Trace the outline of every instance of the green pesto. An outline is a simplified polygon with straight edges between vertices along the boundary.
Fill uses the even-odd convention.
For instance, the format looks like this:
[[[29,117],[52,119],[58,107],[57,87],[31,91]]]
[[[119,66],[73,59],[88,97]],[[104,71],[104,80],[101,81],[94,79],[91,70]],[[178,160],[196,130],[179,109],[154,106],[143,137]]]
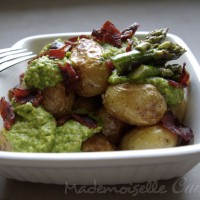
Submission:
[[[34,60],[29,64],[26,73],[25,71],[24,82],[27,88],[32,88],[43,89],[46,87],[55,86],[55,85],[63,80],[60,70],[57,65],[57,63],[63,64],[65,60],[57,60],[49,59],[48,56],[43,56],[39,58]]]
[[[114,84],[120,84],[128,82],[131,82],[131,79],[127,76],[125,76],[118,74],[117,70],[113,70],[111,75],[109,76],[108,81],[109,83]]]
[[[15,123],[11,128],[10,130],[5,133],[6,137],[10,144],[12,149],[12,151],[19,152],[51,152],[54,144],[56,127],[56,122],[52,115],[44,110],[42,107],[34,108],[31,103],[25,103],[27,104],[20,105],[16,107],[15,108],[15,113],[17,114],[17,118]]]
[[[126,44],[124,44],[123,43],[122,48],[119,48],[115,47],[112,45],[106,43],[106,44],[103,45],[103,50],[104,48],[102,55],[103,59],[109,59],[113,56],[126,52]]]
[[[63,125],[57,128],[56,132],[55,143],[53,150],[53,152],[80,152],[81,150],[81,146],[82,142],[96,133],[100,132],[101,128],[99,125],[97,128],[90,128],[86,126],[81,125],[79,122],[73,120],[69,120],[71,121],[68,121]]]

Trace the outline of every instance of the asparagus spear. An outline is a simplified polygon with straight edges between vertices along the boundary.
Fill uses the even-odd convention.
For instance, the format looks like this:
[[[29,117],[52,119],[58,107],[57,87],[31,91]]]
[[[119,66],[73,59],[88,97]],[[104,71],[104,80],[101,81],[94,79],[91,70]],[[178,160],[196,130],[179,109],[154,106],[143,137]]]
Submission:
[[[181,78],[180,77],[182,70],[182,66],[178,64],[174,64],[170,65],[167,65],[163,67],[157,67],[150,65],[141,65],[126,75],[120,75],[116,69],[114,70],[108,80],[109,83],[114,84],[119,84],[129,82],[139,83],[144,80],[142,79],[153,77],[161,77],[172,80],[177,81]]]
[[[177,64],[172,64],[174,65],[169,65],[162,67],[157,67],[149,65],[141,65],[137,68],[130,72],[127,76],[132,82],[136,82],[141,80],[145,78],[152,77],[161,77],[169,79],[176,81],[178,81],[180,77],[182,70],[182,66]]]
[[[167,61],[174,60],[180,57],[186,50],[179,45],[178,44],[167,41],[160,44],[155,48],[151,48],[144,52],[140,50],[137,50],[137,47],[133,50],[129,52],[124,53],[111,57],[111,60],[113,64],[120,74],[122,74],[125,72],[131,71],[133,67],[133,66],[137,66],[141,64],[147,64],[151,63],[157,65],[161,64],[165,64]]]
[[[150,43],[153,44],[162,42],[166,37],[168,30],[168,28],[163,28],[161,29],[157,29],[153,31],[149,32],[149,33],[146,38],[145,41]]]
[[[135,49],[141,51],[143,53],[147,51],[148,49],[158,46],[159,44],[160,43],[165,39],[168,31],[168,28],[164,28],[162,29],[157,29],[151,32],[150,31],[148,35],[147,35],[145,40],[143,41],[139,41],[137,45],[135,45]]]

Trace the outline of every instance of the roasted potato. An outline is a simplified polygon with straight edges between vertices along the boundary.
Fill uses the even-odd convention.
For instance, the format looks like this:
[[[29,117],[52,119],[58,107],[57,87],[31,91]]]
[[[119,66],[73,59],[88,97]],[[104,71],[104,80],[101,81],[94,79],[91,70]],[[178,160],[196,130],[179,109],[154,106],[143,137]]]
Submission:
[[[74,101],[74,93],[70,92],[72,93],[66,94],[66,93],[64,84],[60,83],[55,86],[46,88],[43,91],[43,98],[42,105],[46,110],[52,114],[57,118],[60,118],[64,116],[70,112],[72,108]]]
[[[113,85],[109,86],[105,93],[103,99],[103,103],[108,112],[120,120],[131,125],[141,126],[148,125],[152,125],[158,123],[162,118],[167,109],[167,105],[164,98],[153,85],[147,84],[140,84],[124,83],[126,84]]]
[[[110,74],[110,71],[101,60],[100,60],[103,49],[98,43],[92,40],[81,38],[78,43],[72,50],[71,54],[70,59],[79,77],[79,79],[76,83],[75,87],[75,91],[78,95],[86,97],[90,97],[98,95],[105,91],[107,87],[108,83],[107,81]]]
[[[0,132],[0,150],[3,151],[11,151],[11,145],[10,144],[4,135],[3,132]]]
[[[97,111],[97,115],[101,120],[103,124],[102,133],[104,135],[108,138],[108,140],[117,145],[118,145],[123,133],[125,132],[128,126],[127,124],[117,119],[113,116],[109,114],[105,108],[106,107],[102,107]]]
[[[115,150],[115,146],[111,143],[109,141],[106,137],[101,134],[96,134],[94,135],[90,138],[83,142],[82,145],[81,150],[85,152],[89,152],[102,151],[113,151]]]
[[[100,96],[90,97],[83,97],[77,96],[79,97],[76,97],[73,107],[73,110],[82,112],[86,112],[95,113],[100,106],[101,104],[101,98]]]
[[[184,121],[186,111],[187,103],[186,99],[183,99],[183,101],[178,106],[170,108],[170,109],[173,113],[173,114],[177,116],[177,117],[180,121]]]
[[[123,150],[152,149],[160,148],[175,147],[178,143],[178,136],[162,126],[161,124],[157,124],[157,125],[141,127],[134,128],[126,134],[125,135],[122,139],[120,145],[120,149]]]

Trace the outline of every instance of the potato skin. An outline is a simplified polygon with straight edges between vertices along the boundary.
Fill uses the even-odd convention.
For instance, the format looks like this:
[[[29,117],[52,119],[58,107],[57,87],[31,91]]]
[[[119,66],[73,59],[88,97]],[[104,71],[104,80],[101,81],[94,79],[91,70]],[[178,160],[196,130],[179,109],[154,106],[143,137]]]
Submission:
[[[120,149],[123,150],[130,150],[149,149],[164,148],[173,147],[177,146],[178,142],[178,136],[165,128],[160,124],[155,125],[151,126],[139,127],[135,128],[128,132],[122,139],[120,145]]]
[[[101,100],[100,96],[90,97],[84,97],[76,96],[73,107],[73,110],[83,112],[95,113],[97,111],[101,104]]]
[[[99,117],[103,123],[102,134],[107,137],[109,141],[116,145],[118,145],[122,136],[126,131],[128,126],[127,124],[117,119],[113,116],[109,114],[105,107],[101,107],[97,112],[97,117]]]
[[[162,118],[167,109],[167,105],[165,99],[157,90],[153,85],[149,84],[140,84],[124,83],[126,84],[113,85],[109,86],[105,93],[103,99],[103,103],[106,108],[110,114],[114,116],[120,120],[131,125],[141,126],[148,125],[152,125],[158,123]]]
[[[42,105],[46,110],[52,114],[57,118],[60,118],[64,116],[70,112],[72,108],[74,101],[74,93],[72,93],[72,92],[67,95],[66,93],[64,84],[60,83],[52,87],[45,88],[43,91],[43,98]]]
[[[85,152],[89,152],[102,151],[114,151],[115,149],[114,145],[113,144],[109,142],[107,138],[101,134],[98,133],[98,134],[93,135],[93,136],[82,143],[82,145],[81,150]]]
[[[11,151],[11,145],[10,144],[3,133],[3,132],[4,131],[0,132],[0,150],[3,151]]]
[[[176,115],[179,120],[183,122],[184,120],[187,106],[187,102],[186,99],[183,99],[183,100],[178,106],[170,108],[170,110],[174,113],[172,114]]]
[[[106,90],[108,83],[107,81],[110,74],[110,72],[106,65],[100,61],[101,56],[103,49],[98,43],[92,40],[83,38],[81,39],[80,39],[78,43],[72,50],[71,54],[70,59],[72,62],[72,64],[76,71],[80,79],[76,82],[75,87],[75,91],[78,95],[86,97],[90,97],[98,95],[102,93]]]

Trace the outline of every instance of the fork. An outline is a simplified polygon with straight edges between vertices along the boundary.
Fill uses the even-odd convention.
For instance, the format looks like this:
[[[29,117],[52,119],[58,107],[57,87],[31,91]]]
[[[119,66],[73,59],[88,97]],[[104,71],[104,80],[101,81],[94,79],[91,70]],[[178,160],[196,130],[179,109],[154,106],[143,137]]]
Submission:
[[[23,61],[27,60],[36,56],[37,55],[32,52],[27,50],[28,49],[16,48],[12,48],[12,47],[10,48],[0,49],[0,72],[1,72],[6,69],[14,65]]]

